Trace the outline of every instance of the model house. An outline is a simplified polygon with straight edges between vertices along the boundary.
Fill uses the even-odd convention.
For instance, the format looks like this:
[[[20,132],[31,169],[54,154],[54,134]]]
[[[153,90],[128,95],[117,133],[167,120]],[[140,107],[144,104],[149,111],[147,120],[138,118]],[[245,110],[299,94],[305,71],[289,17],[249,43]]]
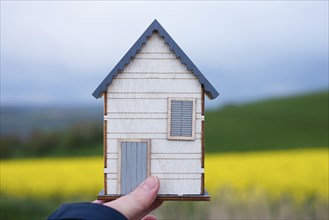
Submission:
[[[212,100],[219,95],[216,90],[158,22],[154,20],[131,48],[95,90],[93,96],[97,98],[103,97],[104,101],[104,191],[99,194],[98,198],[110,200],[129,193],[149,175],[157,176],[160,181],[160,187],[158,199],[169,200],[209,200],[209,196],[204,190],[204,154],[205,150],[204,125],[204,114],[205,96]]]

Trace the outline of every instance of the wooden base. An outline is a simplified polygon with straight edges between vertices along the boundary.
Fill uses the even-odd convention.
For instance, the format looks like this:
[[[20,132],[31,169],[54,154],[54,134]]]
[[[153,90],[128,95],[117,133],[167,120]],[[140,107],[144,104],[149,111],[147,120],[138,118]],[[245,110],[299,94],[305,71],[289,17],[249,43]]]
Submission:
[[[206,190],[203,191],[206,192],[202,195],[196,194],[197,195],[191,194],[184,195],[170,194],[161,194],[157,196],[156,200],[163,201],[210,201],[210,197]],[[101,200],[112,201],[124,195],[118,195],[112,194],[106,195],[104,194],[104,190],[103,190],[98,194],[97,199],[99,200]]]

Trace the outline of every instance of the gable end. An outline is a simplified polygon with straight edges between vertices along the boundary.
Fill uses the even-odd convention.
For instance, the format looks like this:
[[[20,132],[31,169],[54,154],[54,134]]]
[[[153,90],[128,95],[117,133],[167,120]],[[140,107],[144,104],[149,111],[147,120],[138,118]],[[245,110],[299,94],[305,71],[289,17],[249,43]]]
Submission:
[[[136,55],[141,49],[144,44],[146,44],[147,39],[152,36],[153,32],[158,32],[161,37],[164,38],[165,43],[169,46],[170,50],[173,51],[176,56],[181,62],[183,64],[187,67],[187,70],[192,72],[198,79],[200,83],[204,88],[205,92],[209,99],[215,99],[219,94],[217,91],[204,76],[188,57],[170,36],[157,20],[154,20],[150,26],[146,30],[118,63],[95,90],[92,95],[96,98],[100,98],[105,91],[106,93],[107,86],[111,84],[114,77],[121,71],[123,71],[125,66],[130,63],[131,59],[135,57]]]

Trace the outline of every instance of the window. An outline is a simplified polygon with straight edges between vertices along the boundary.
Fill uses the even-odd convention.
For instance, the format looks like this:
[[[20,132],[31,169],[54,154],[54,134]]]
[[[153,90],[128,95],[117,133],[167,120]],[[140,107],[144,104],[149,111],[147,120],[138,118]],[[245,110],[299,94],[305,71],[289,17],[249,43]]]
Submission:
[[[191,140],[195,139],[195,98],[168,98],[168,126],[167,137],[168,139]]]

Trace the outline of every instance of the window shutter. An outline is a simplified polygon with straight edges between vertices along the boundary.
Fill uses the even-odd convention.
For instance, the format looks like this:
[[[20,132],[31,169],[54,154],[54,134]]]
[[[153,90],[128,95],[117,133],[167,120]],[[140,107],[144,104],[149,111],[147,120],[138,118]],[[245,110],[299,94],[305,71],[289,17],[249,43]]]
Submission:
[[[193,113],[193,101],[172,100],[171,101],[171,117],[170,128],[171,126],[170,132],[170,136],[175,136],[192,137]]]
[[[182,126],[182,132],[181,136],[185,136],[190,137],[192,136],[192,124],[193,116],[192,118],[193,110],[193,102],[191,101],[182,101],[181,105],[182,117],[182,123],[181,128]]]

